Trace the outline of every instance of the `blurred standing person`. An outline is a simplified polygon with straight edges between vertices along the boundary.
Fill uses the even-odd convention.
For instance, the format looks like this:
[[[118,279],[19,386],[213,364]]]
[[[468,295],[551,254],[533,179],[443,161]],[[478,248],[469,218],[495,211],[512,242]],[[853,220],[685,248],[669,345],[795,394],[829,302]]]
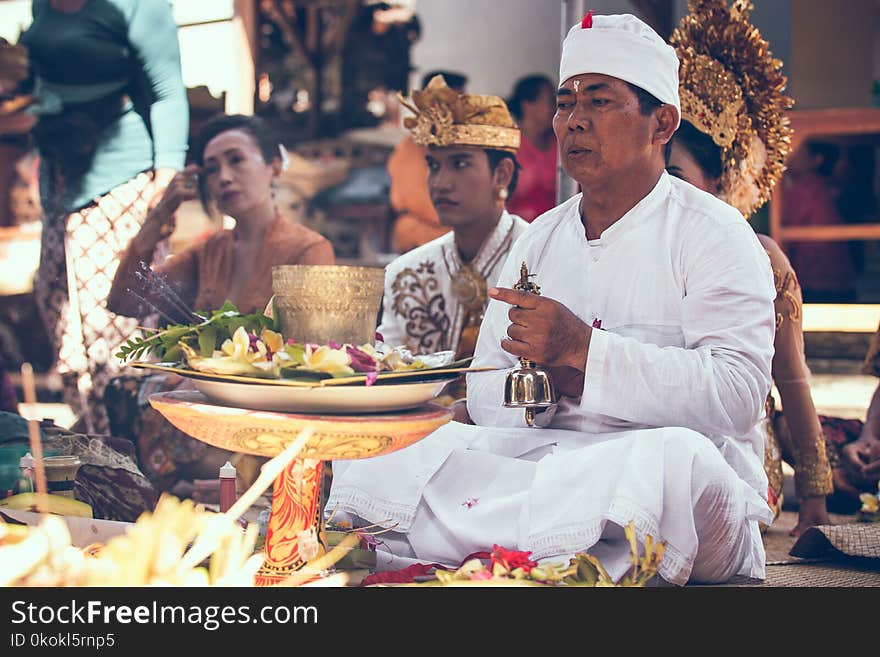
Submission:
[[[511,212],[530,222],[556,205],[557,163],[557,147],[552,122],[556,109],[555,86],[547,76],[537,74],[520,78],[515,84],[512,97],[508,101],[508,107],[518,122],[522,137],[518,158],[521,168],[518,185],[515,193],[511,195],[508,205]]]
[[[397,146],[390,157],[387,166],[390,181],[390,202],[397,216],[392,230],[392,248],[395,252],[403,253],[448,233],[450,228],[442,224],[430,196],[428,188],[428,168],[425,148],[416,143],[409,133]],[[441,76],[449,88],[459,93],[465,93],[467,77],[459,72],[436,70],[423,75],[421,86],[423,90],[435,76]]]
[[[149,206],[184,163],[188,128],[188,106],[181,74],[177,29],[168,0],[33,0],[33,23],[20,39],[28,49],[36,79],[38,122],[34,131],[41,157],[40,187],[45,216],[35,293],[57,355],[57,371],[62,375],[65,401],[74,408],[88,432],[106,432],[108,423],[101,399],[106,382],[117,372],[115,349],[136,329],[137,321],[108,313],[105,303],[120,257],[144,221]]]
[[[5,361],[0,354],[0,411],[12,413],[17,413],[18,401],[16,391],[8,372]]]

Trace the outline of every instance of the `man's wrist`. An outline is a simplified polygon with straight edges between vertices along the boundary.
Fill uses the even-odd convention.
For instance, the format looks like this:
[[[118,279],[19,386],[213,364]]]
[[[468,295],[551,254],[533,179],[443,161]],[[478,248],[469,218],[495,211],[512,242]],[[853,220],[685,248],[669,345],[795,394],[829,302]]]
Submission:
[[[570,360],[567,365],[581,372],[585,372],[589,351],[589,345],[593,329],[585,324],[585,335],[583,339],[579,341]]]

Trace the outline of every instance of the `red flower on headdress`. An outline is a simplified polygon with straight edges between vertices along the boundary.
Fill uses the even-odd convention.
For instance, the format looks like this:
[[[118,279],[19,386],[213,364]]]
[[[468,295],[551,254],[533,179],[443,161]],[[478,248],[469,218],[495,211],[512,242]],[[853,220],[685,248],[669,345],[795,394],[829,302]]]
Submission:
[[[589,10],[585,15],[582,20],[581,25],[582,29],[591,28],[593,23],[592,19],[593,11]]]

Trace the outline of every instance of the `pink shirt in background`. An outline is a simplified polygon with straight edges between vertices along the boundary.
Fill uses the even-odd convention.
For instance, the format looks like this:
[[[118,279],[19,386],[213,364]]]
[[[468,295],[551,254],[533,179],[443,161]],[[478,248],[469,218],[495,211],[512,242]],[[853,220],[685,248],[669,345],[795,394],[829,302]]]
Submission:
[[[794,241],[787,244],[785,249],[802,288],[808,292],[823,292],[844,294],[855,293],[856,274],[849,244],[844,241],[814,242],[800,242]],[[835,205],[827,180],[815,173],[809,173],[783,186],[784,214],[784,225],[797,226],[837,225],[843,223]],[[805,298],[804,302],[810,302],[811,298]]]
[[[555,139],[545,151],[540,150],[522,134],[520,149],[516,155],[521,168],[516,189],[507,203],[508,211],[530,222],[546,211],[556,206],[557,147]]]

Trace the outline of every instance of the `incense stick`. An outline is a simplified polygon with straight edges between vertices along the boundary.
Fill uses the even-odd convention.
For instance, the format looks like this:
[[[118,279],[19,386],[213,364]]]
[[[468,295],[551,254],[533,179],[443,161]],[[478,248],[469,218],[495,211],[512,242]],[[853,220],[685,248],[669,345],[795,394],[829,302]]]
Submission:
[[[38,422],[35,418],[36,410],[36,397],[33,370],[30,363],[24,362],[21,367],[22,385],[25,403],[28,408],[28,430],[30,449],[34,460],[35,470],[36,502],[38,512],[44,514],[48,512],[47,486],[43,458],[42,446]]]
[[[144,297],[139,294],[134,290],[129,287],[125,290],[135,297],[144,305],[148,307],[161,316],[169,323],[172,324],[176,323],[176,320],[164,312],[159,308]]]
[[[164,302],[171,313],[178,313],[188,318],[190,314],[188,309],[179,307],[172,298],[162,287],[163,282],[158,280],[152,273],[152,270],[146,269],[147,274],[135,270],[135,276],[145,290],[145,294],[148,294],[147,290],[151,291],[155,297]]]
[[[167,278],[164,274],[158,274],[142,261],[140,263],[140,270],[135,271],[135,276],[150,288],[155,290],[163,300],[167,302],[174,311],[180,313],[188,320],[201,319],[179,296],[172,285],[168,283]]]

